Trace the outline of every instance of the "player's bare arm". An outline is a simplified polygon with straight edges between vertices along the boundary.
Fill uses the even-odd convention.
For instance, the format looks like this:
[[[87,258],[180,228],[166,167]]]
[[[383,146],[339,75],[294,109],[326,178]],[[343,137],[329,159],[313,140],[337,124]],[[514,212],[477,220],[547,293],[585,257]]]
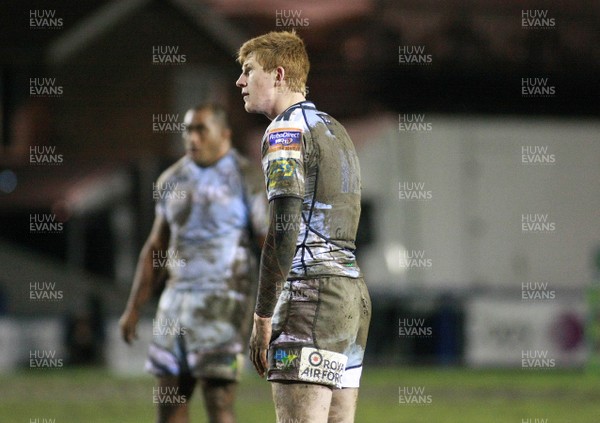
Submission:
[[[141,308],[147,303],[151,296],[156,282],[161,275],[162,268],[153,266],[153,253],[167,250],[168,246],[170,231],[167,221],[161,216],[156,216],[151,232],[140,254],[138,261],[130,295],[124,312],[119,321],[122,336],[126,343],[130,343],[137,338],[136,329]]]
[[[294,222],[299,222],[301,218],[302,199],[293,197],[281,197],[273,199],[270,203],[270,219],[269,230],[262,250],[258,292],[254,320],[254,326],[250,341],[250,357],[259,375],[263,377],[267,368],[267,352],[271,334],[271,317],[277,301],[277,285],[282,286],[286,279],[290,269],[295,252],[299,229],[298,225],[278,225],[277,222],[287,221]]]

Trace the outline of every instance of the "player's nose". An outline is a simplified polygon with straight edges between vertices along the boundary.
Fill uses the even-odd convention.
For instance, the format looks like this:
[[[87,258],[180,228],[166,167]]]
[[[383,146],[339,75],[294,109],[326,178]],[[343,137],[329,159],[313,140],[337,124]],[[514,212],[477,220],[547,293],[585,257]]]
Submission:
[[[240,87],[244,87],[246,84],[245,77],[243,73],[239,76],[239,77],[236,82],[236,86],[242,88]]]

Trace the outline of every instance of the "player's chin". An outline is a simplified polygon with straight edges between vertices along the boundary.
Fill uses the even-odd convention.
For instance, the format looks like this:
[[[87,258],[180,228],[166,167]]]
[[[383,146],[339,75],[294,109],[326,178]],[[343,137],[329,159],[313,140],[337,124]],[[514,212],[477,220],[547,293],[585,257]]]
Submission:
[[[245,111],[249,113],[260,113],[260,109],[259,111],[258,108],[250,102],[248,101],[246,101],[244,105]]]

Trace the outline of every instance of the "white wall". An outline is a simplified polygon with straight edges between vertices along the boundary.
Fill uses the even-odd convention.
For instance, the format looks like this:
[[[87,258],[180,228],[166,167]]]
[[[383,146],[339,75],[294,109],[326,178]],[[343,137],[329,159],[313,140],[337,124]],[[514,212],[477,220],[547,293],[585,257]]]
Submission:
[[[357,141],[363,176],[363,198],[375,199],[377,208],[378,244],[364,250],[361,264],[371,286],[402,290],[408,288],[504,288],[521,289],[521,283],[546,282],[555,289],[584,287],[592,277],[591,259],[594,249],[600,247],[600,121],[524,118],[460,117],[426,115],[424,121],[430,123],[430,131],[399,132],[398,121],[390,116],[368,142]],[[431,267],[391,268],[384,256],[398,257],[393,251],[401,245],[409,251],[418,250],[430,259]],[[521,219],[523,214],[547,215],[548,222],[554,223],[555,230],[538,233],[522,232]],[[426,191],[431,191],[431,199],[412,201],[399,199],[398,182],[424,183]],[[554,164],[522,164],[522,149],[525,145],[545,148],[547,157],[554,156]]]

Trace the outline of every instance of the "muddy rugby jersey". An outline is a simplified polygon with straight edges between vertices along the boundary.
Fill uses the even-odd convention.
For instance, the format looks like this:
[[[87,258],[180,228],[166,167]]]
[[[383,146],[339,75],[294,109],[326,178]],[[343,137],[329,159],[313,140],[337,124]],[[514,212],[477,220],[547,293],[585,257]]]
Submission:
[[[290,196],[300,198],[303,202],[301,219],[296,223],[283,216],[275,223],[281,230],[296,224],[300,229],[294,258],[288,279],[304,279],[322,276],[344,276],[352,278],[361,277],[361,272],[355,261],[355,241],[360,215],[361,178],[358,159],[352,142],[344,127],[337,121],[325,113],[318,111],[312,102],[305,101],[293,105],[275,118],[265,132],[262,143],[262,161],[268,199]]]

